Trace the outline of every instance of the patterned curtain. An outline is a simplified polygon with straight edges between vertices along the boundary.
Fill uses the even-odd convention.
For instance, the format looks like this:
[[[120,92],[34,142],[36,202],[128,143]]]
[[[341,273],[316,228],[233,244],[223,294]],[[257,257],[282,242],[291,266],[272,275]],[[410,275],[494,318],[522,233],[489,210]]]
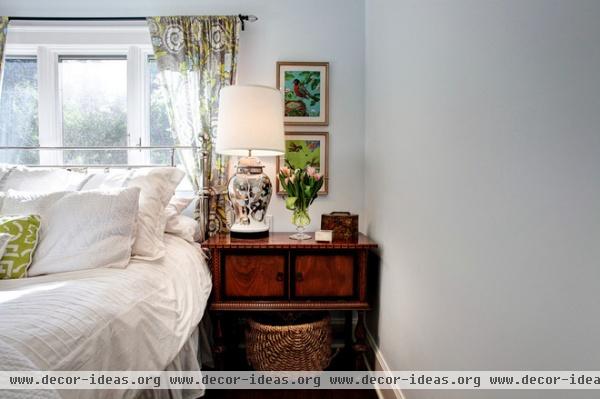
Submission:
[[[8,17],[0,16],[0,88],[1,88],[3,72],[4,60],[4,50],[6,39],[7,30],[9,21]]]
[[[204,228],[203,237],[228,231],[227,204],[226,198],[227,184],[228,159],[215,153],[214,149],[218,111],[219,92],[222,87],[234,84],[236,75],[237,61],[241,23],[237,16],[176,16],[172,17],[151,17],[147,19],[155,55],[168,101],[167,105],[172,134],[177,145],[189,145],[194,147],[194,151],[182,150],[178,152],[193,186],[200,195],[196,213],[196,217]]]

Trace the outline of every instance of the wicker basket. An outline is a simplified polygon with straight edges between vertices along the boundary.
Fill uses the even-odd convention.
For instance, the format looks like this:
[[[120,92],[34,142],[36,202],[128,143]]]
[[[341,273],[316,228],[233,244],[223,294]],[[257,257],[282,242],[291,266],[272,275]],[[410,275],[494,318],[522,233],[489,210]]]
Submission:
[[[300,319],[298,324],[280,325],[271,321],[266,322],[248,318],[248,326],[246,330],[246,350],[248,362],[257,370],[265,371],[269,370],[278,371],[323,370],[329,365],[331,358],[331,346],[332,338],[329,314],[318,314],[316,320],[314,316],[309,321]]]

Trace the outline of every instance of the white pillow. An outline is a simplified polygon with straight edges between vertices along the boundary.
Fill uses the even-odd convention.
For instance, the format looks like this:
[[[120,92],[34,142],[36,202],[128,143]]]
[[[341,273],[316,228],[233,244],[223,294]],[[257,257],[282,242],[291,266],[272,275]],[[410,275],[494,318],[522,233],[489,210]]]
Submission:
[[[165,232],[178,236],[189,242],[194,242],[200,239],[199,235],[200,231],[198,222],[192,218],[184,215],[175,215],[168,220]]]
[[[0,259],[3,257],[6,250],[6,248],[9,242],[12,238],[12,235],[7,233],[0,233]]]
[[[40,194],[9,190],[5,196],[1,211],[2,214],[37,214],[41,215],[40,239],[31,265],[28,271],[28,276],[32,276],[102,267],[125,267],[129,262],[133,241],[135,237],[135,223],[140,192],[138,187],[105,191],[59,192]]]
[[[173,197],[165,209],[166,221],[165,232],[178,236],[190,242],[194,242],[199,240],[200,231],[198,222],[192,218],[180,214],[190,205],[194,198],[185,198]]]
[[[165,209],[166,224],[165,228],[165,232],[169,232],[172,224],[171,220],[175,218],[183,212],[189,205],[193,200],[192,198],[186,198],[172,197]]]
[[[200,239],[200,230],[198,224],[198,222],[191,218],[181,214],[192,202],[194,198],[185,198],[173,197],[165,209],[165,214],[167,218],[167,223],[165,226],[165,233],[172,234],[182,238],[187,241],[194,242]]]
[[[78,191],[89,176],[85,173],[53,168],[29,168],[21,166],[7,166],[5,165],[0,168],[0,191],[7,191],[10,189],[34,192]]]
[[[144,168],[133,170],[114,170],[91,174],[90,178],[83,184],[82,190],[97,189],[104,189],[122,187],[137,187],[141,189],[139,203],[139,209],[137,217],[137,232],[132,254],[138,258],[152,260],[163,257],[165,252],[164,233],[166,223],[165,208],[174,194],[176,188],[185,175],[183,171],[173,167],[161,167],[157,168]]]
[[[173,197],[166,206],[165,211],[167,218],[174,216],[179,215],[190,205],[194,198],[187,198]]]

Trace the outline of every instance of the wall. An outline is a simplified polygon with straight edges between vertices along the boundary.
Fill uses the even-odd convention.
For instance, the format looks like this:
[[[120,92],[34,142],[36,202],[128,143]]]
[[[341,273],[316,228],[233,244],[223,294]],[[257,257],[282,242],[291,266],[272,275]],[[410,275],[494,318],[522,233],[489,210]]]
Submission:
[[[363,149],[364,101],[364,5],[362,0],[306,0],[300,3],[292,0],[205,0],[201,1],[191,0],[106,0],[94,2],[74,0],[61,0],[49,2],[41,0],[3,0],[0,4],[0,15],[57,17],[90,16],[108,17],[119,16],[229,14],[253,14],[259,17],[259,21],[248,25],[246,31],[242,33],[239,66],[238,83],[249,83],[275,86],[275,63],[280,60],[301,61],[330,61],[330,126],[318,128],[293,127],[288,130],[303,131],[328,131],[330,135],[330,194],[315,201],[311,209],[312,222],[310,229],[320,228],[320,214],[334,210],[346,210],[363,213],[364,153]],[[269,212],[274,215],[275,229],[281,231],[290,231],[293,227],[290,222],[291,213],[285,209],[282,198],[272,200]],[[267,171],[274,181],[275,158],[264,160],[268,167]]]
[[[590,370],[598,368],[600,327],[598,286],[600,281],[600,45],[600,2],[594,1],[366,0],[366,204],[369,232],[383,247],[378,341],[392,370]],[[406,398],[593,398],[596,392],[461,391],[407,391]]]
[[[86,2],[67,0],[58,2],[3,0],[0,14],[40,16],[135,16],[149,14],[184,14],[253,13],[261,19],[242,34],[239,83],[274,84],[276,60],[329,60],[331,64],[331,195],[316,202],[313,215],[334,209],[363,210],[363,191],[369,232],[382,246],[380,306],[372,329],[391,369],[596,369],[600,356],[597,288],[600,280],[600,173],[600,90],[599,3],[594,1],[366,0],[366,82],[363,82],[363,1],[307,0],[303,2],[258,0],[238,1],[153,0]],[[560,398],[565,393],[525,392],[408,391],[407,398],[521,397],[528,398]],[[279,230],[289,229],[288,215],[279,199],[271,207]],[[363,110],[366,105],[366,170],[363,187]],[[593,397],[591,392],[569,392],[569,398]]]

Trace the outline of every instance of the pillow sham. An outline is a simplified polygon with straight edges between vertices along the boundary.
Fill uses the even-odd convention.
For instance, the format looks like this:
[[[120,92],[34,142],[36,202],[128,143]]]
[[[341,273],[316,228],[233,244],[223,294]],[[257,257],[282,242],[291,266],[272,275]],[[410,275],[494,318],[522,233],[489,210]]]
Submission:
[[[7,191],[10,189],[33,192],[77,191],[89,177],[86,173],[76,172],[62,169],[50,168],[30,168],[22,166],[9,166],[5,165],[0,168],[0,191]]]
[[[27,215],[23,216],[0,216],[0,232],[10,236],[0,261],[0,279],[14,279],[26,277],[31,264],[34,252],[38,243],[40,223],[40,217],[37,215]]]
[[[173,197],[169,202],[165,209],[165,215],[166,219],[165,232],[169,233],[173,232],[172,229],[177,228],[173,226],[178,222],[175,219],[188,207],[193,200],[192,198],[185,198]]]
[[[199,238],[200,230],[198,222],[192,218],[181,214],[190,205],[194,198],[188,198],[172,197],[165,209],[166,221],[165,232],[178,236],[189,242],[196,242]]]
[[[72,192],[68,191],[40,194],[9,190],[4,199],[1,212],[7,214],[35,213],[41,215],[41,222],[39,243],[27,276],[32,276],[103,267],[113,267],[124,268],[129,262],[133,241],[135,237],[135,225],[140,191],[138,187],[103,191],[99,190]]]
[[[173,197],[166,206],[165,210],[167,217],[171,216],[180,215],[192,202],[194,198],[189,198]]]
[[[178,236],[189,242],[194,242],[200,239],[199,234],[200,231],[198,222],[192,218],[184,215],[175,215],[168,220],[165,228],[165,232]]]
[[[165,252],[164,233],[166,223],[165,208],[174,194],[176,188],[184,176],[184,172],[174,167],[161,167],[157,168],[145,168],[133,170],[114,170],[91,174],[89,179],[84,182],[82,190],[115,188],[120,187],[136,187],[140,189],[139,208],[137,215],[137,230],[132,253],[136,258],[154,260],[163,257]]]

